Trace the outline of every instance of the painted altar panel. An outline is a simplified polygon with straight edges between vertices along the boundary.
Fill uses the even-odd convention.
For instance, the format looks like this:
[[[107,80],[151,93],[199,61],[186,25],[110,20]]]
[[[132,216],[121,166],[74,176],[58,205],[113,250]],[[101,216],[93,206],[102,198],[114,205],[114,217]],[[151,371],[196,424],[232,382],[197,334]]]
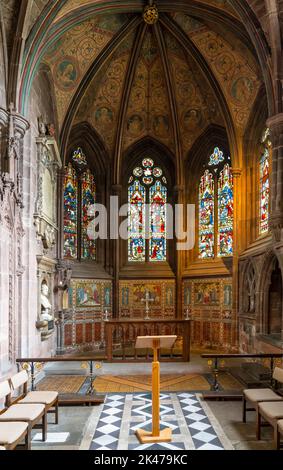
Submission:
[[[72,315],[65,321],[64,332],[64,347],[69,351],[77,351],[81,352],[98,350],[104,343],[104,332],[105,314],[107,309],[109,320],[112,315],[112,301],[113,297],[112,290],[112,281],[104,280],[82,279],[72,279],[69,291],[69,309]]]
[[[104,313],[106,308],[108,309],[108,313],[112,313],[112,281],[106,281],[86,279],[83,280],[77,279],[71,281],[70,296],[70,308],[77,311],[90,310],[97,312]]]
[[[150,304],[150,318],[175,318],[175,281],[166,281],[162,280],[158,281],[137,281],[120,281],[119,290],[120,309],[119,314],[120,318],[138,318],[143,319],[145,316],[145,305],[142,301],[145,297],[147,291],[149,292],[151,301]]]
[[[193,320],[192,335],[192,343],[195,348],[210,348],[228,351],[233,350],[237,346],[232,342],[235,337],[236,319],[232,306],[233,301],[232,278],[215,278],[213,279],[196,279],[184,280],[183,285],[183,295],[182,302],[184,315],[189,313]]]

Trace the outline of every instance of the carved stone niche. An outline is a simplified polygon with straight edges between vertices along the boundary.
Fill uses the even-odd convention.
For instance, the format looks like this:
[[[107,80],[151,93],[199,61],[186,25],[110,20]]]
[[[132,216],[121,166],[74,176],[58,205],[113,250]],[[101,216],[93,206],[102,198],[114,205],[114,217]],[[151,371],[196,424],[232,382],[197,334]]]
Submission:
[[[44,341],[48,340],[53,334],[55,330],[55,319],[56,319],[54,291],[54,283],[56,267],[56,261],[42,256],[37,256],[38,268],[37,272],[38,284],[38,312],[36,326],[41,334],[41,340]]]
[[[57,214],[57,176],[58,170],[62,168],[62,164],[56,140],[51,136],[41,136],[36,139],[38,156],[37,157],[38,166],[37,173],[38,178],[36,204],[34,218],[34,223],[36,227],[37,236],[41,239],[44,249],[50,249],[56,242],[56,236],[58,231]]]

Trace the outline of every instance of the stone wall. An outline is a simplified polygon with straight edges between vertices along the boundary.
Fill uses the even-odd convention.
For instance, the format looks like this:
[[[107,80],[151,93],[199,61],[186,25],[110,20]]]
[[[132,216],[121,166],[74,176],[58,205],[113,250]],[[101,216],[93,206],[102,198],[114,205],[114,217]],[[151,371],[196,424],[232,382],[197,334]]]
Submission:
[[[15,359],[19,356],[39,356],[49,355],[55,352],[55,334],[48,341],[42,342],[40,332],[36,327],[39,309],[38,284],[38,258],[43,256],[51,260],[56,259],[56,245],[48,249],[43,247],[42,240],[37,237],[34,223],[35,205],[38,194],[38,150],[36,140],[39,135],[38,120],[39,116],[47,123],[57,122],[54,113],[51,88],[45,71],[40,71],[35,79],[30,98],[27,122],[15,113],[2,106],[0,110],[1,162],[1,181],[0,194],[1,198],[0,251],[0,329],[1,333],[0,344],[0,376],[7,376],[15,366]],[[0,104],[4,104],[3,72],[1,59],[0,74]],[[16,131],[21,124],[23,129]],[[51,205],[56,202],[50,201]]]

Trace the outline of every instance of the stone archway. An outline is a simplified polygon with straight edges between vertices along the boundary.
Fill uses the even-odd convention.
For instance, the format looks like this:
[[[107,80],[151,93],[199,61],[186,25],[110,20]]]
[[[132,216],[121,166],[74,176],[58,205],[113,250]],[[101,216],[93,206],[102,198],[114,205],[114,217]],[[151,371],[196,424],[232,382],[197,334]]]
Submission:
[[[263,268],[261,276],[260,289],[263,295],[260,310],[260,323],[259,327],[260,333],[271,338],[274,337],[274,339],[281,340],[282,335],[283,313],[282,309],[283,305],[282,293],[282,273],[279,260],[274,253],[270,253],[263,264]]]
[[[272,270],[270,281],[268,303],[268,309],[267,324],[266,326],[268,334],[280,339],[282,338],[282,275],[280,267],[278,261],[277,261],[273,271]]]

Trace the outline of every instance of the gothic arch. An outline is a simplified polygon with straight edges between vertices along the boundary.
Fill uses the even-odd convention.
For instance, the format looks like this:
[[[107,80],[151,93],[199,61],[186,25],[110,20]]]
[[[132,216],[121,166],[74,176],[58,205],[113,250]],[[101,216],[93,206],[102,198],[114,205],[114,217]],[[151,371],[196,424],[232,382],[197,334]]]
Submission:
[[[258,316],[257,327],[260,333],[267,334],[268,332],[269,308],[269,291],[271,283],[271,278],[278,262],[278,264],[282,274],[282,266],[280,260],[276,255],[276,254],[273,250],[269,250],[264,257],[259,275],[259,293],[261,296],[259,304],[259,309]]]
[[[160,165],[164,168],[166,178],[167,178],[169,187],[173,188],[176,183],[176,164],[175,157],[169,149],[163,144],[157,140],[151,137],[145,137],[132,145],[125,151],[122,160],[122,167],[120,177],[120,181],[124,182],[124,176],[127,171],[131,172],[139,159],[152,155],[150,156]]]

